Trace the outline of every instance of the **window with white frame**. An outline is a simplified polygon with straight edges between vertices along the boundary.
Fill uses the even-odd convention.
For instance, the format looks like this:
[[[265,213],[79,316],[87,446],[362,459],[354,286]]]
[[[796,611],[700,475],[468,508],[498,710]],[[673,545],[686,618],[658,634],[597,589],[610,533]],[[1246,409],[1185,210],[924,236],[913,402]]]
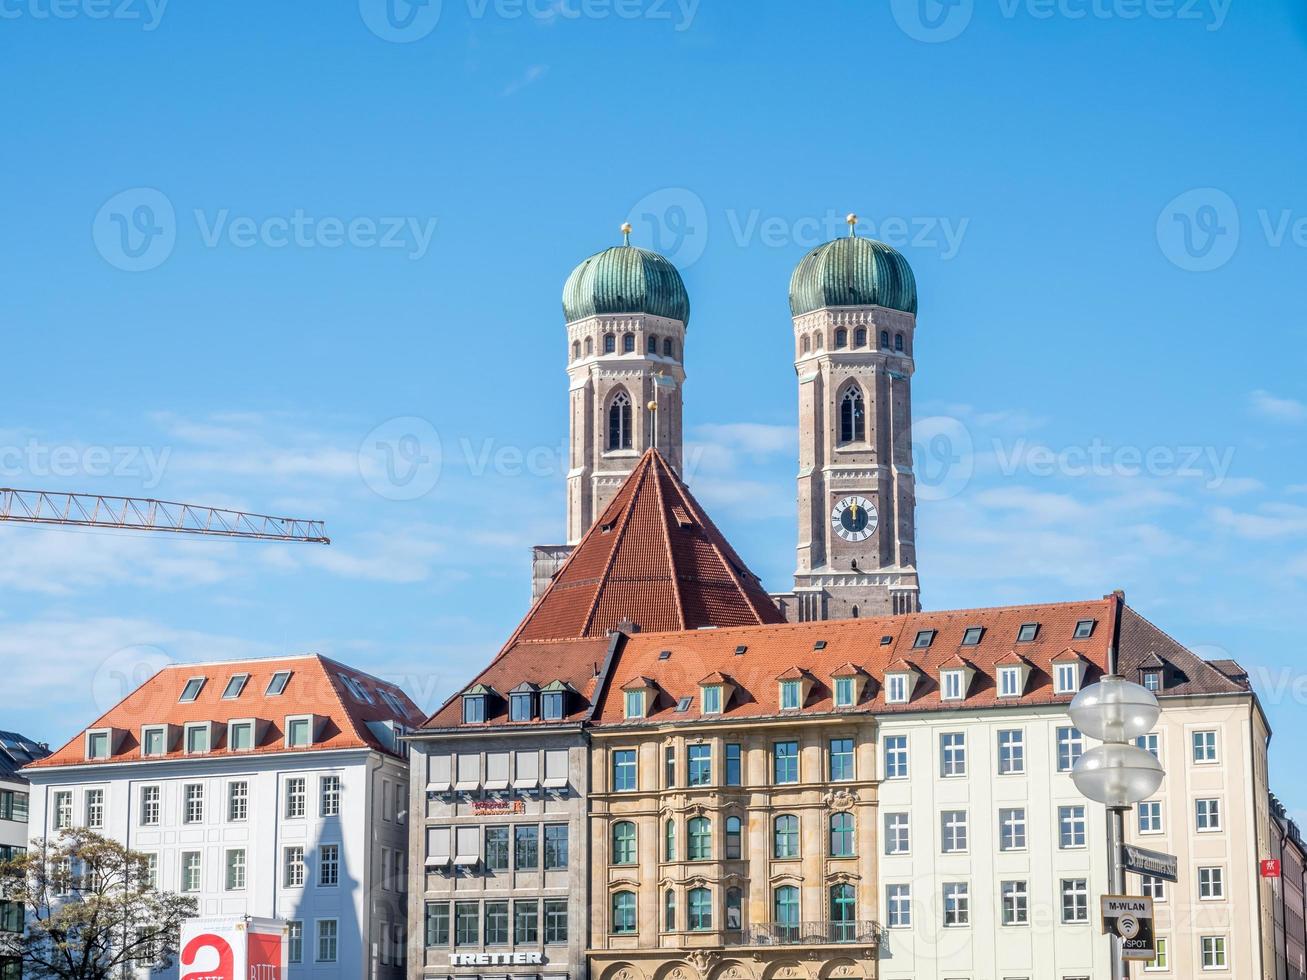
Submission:
[[[940,737],[941,755],[941,776],[946,777],[960,777],[966,775],[966,754],[965,733],[941,733]]]
[[[890,735],[884,737],[884,779],[908,779],[908,741],[906,735]]]
[[[285,817],[290,820],[306,817],[306,802],[307,798],[306,781],[305,777],[287,777],[285,785]]]
[[[723,685],[706,685],[701,688],[701,709],[703,714],[720,714],[723,709]]]
[[[907,703],[909,690],[908,675],[900,673],[887,674],[885,680],[886,702],[890,704],[898,704]]]
[[[851,677],[839,677],[834,679],[834,701],[836,707],[850,707],[854,705],[856,690],[855,679]]]
[[[997,735],[998,759],[998,771],[999,775],[1019,774],[1025,772],[1024,757],[1024,731],[1020,729],[1000,730]]]
[[[254,747],[254,722],[249,720],[231,722],[228,726],[228,748],[233,751],[251,751]]]
[[[1080,668],[1077,662],[1055,664],[1055,693],[1060,694],[1076,693],[1079,689],[1080,679]]]
[[[84,798],[85,810],[85,826],[90,829],[102,829],[104,825],[104,813],[105,801],[104,790],[99,788],[86,789]]]
[[[94,731],[88,733],[86,739],[86,756],[88,760],[99,760],[109,758],[111,745],[111,733],[107,731]]]
[[[912,911],[911,888],[910,884],[889,884],[886,889],[887,927],[895,929],[911,928],[912,924]]]
[[[234,822],[246,821],[248,815],[249,793],[247,781],[233,781],[228,784],[228,820]]]
[[[1134,741],[1138,747],[1147,751],[1160,761],[1160,737],[1158,732],[1153,732],[1139,737]]]
[[[1074,879],[1062,879],[1061,884],[1062,922],[1067,923],[1087,923],[1089,919],[1089,897],[1087,883],[1087,879],[1078,878]]]
[[[167,742],[167,726],[147,726],[142,729],[142,756],[161,756],[167,754],[168,749]]]
[[[199,851],[186,851],[181,854],[181,871],[180,892],[199,892],[202,885],[202,857]]]
[[[1001,808],[999,811],[1000,851],[1018,851],[1025,850],[1027,846],[1026,823],[1026,811],[1024,807],[1016,808]]]
[[[187,679],[178,702],[185,703],[195,702],[206,681],[206,677],[195,677]]]
[[[209,723],[199,723],[185,725],[185,749],[187,754],[204,754],[210,752],[210,740],[211,730]]]
[[[1166,881],[1159,877],[1143,874],[1140,878],[1140,892],[1142,896],[1150,898],[1156,903],[1164,902],[1166,898]]]
[[[781,706],[782,710],[788,710],[799,709],[802,705],[802,688],[800,680],[785,680],[780,683]]]
[[[1197,832],[1212,832],[1221,830],[1221,808],[1219,799],[1200,799],[1195,801],[1195,824]]]
[[[945,927],[963,927],[969,925],[969,884],[965,882],[948,882],[943,885],[943,923]]]
[[[624,702],[624,716],[629,719],[638,719],[644,717],[644,702],[645,694],[643,690],[625,691]]]
[[[288,957],[290,963],[301,963],[303,958],[303,921],[294,920],[287,923],[287,935]]]
[[[320,800],[319,811],[321,817],[339,816],[340,812],[341,792],[341,780],[339,776],[334,775],[322,776],[319,785],[319,794]]]
[[[184,785],[183,794],[184,803],[183,814],[183,819],[185,823],[195,824],[204,822],[204,785],[193,783]]]
[[[247,866],[245,849],[231,849],[226,852],[225,883],[225,889],[229,891],[240,891],[246,889]]]
[[[1204,936],[1200,938],[1201,963],[1203,970],[1227,969],[1226,940],[1224,936]]]
[[[1086,809],[1084,805],[1073,805],[1058,807],[1059,837],[1059,849],[1074,849],[1086,847]]]
[[[962,700],[964,696],[965,671],[953,669],[942,672],[942,683],[941,700]]]
[[[910,821],[908,813],[899,812],[885,813],[884,819],[885,833],[884,847],[886,855],[905,855],[910,853]]]
[[[1223,867],[1199,867],[1198,872],[1198,879],[1199,899],[1207,901],[1221,900],[1225,897],[1224,886]]]
[[[1001,881],[1000,893],[1002,925],[1007,926],[1027,925],[1029,921],[1029,903],[1028,884],[1025,880]]]
[[[1213,764],[1218,762],[1217,745],[1217,732],[1213,730],[1204,730],[1192,732],[1192,741],[1193,763],[1198,764]]]
[[[250,677],[249,673],[241,673],[230,676],[221,698],[225,700],[230,700],[239,698],[245,687]]]
[[[286,745],[291,748],[304,747],[312,745],[312,719],[308,717],[291,717],[286,719]]]
[[[305,882],[305,850],[302,845],[286,846],[283,852],[283,887],[302,887]]]
[[[336,887],[339,883],[340,857],[340,844],[322,844],[319,849],[318,872],[318,885],[324,887]]]
[[[317,962],[336,962],[338,957],[338,923],[336,919],[322,919],[317,921],[317,945],[316,958]]]
[[[155,826],[160,823],[161,815],[161,788],[156,785],[141,786],[140,795],[140,822],[142,826]]]
[[[1021,668],[1014,666],[1005,666],[998,669],[998,697],[1018,697],[1021,693]]]
[[[1155,800],[1142,802],[1137,805],[1138,825],[1138,831],[1141,835],[1156,834],[1162,834],[1162,813],[1161,802]]]
[[[1084,751],[1084,737],[1075,727],[1058,727],[1056,731],[1057,755],[1057,771],[1069,773]]]
[[[73,823],[73,795],[71,791],[57,791],[53,797],[53,828],[59,830],[71,828]]]
[[[968,849],[968,814],[966,810],[950,810],[941,812],[941,853],[965,853]]]

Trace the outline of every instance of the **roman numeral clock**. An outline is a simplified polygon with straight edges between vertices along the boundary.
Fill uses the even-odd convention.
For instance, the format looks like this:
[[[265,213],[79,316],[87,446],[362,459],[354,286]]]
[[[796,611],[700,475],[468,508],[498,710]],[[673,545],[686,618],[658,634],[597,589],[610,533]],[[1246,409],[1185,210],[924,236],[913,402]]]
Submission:
[[[848,542],[857,543],[864,542],[876,532],[879,522],[879,514],[873,502],[867,498],[859,495],[849,495],[837,501],[831,513],[831,522],[834,533],[840,538]]]

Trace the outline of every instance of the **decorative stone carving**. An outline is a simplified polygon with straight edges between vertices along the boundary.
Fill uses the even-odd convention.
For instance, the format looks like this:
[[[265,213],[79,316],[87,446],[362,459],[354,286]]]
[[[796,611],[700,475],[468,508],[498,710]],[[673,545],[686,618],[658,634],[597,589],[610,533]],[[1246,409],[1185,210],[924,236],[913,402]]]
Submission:
[[[848,789],[828,790],[822,798],[828,808],[839,811],[845,811],[853,809],[857,802],[856,797]]]
[[[685,959],[699,972],[700,976],[706,978],[708,973],[720,959],[720,953],[710,950],[695,950],[685,954]]]

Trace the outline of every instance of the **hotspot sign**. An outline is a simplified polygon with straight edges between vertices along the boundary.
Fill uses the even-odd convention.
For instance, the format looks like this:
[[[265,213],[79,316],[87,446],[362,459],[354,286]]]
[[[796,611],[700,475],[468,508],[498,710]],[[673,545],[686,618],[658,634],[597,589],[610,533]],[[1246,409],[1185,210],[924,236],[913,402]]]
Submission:
[[[1154,935],[1152,898],[1108,895],[1101,898],[1102,907],[1103,931],[1121,938],[1122,956],[1128,960],[1154,960],[1156,956]]]
[[[180,980],[287,980],[288,958],[287,926],[279,920],[248,917],[193,918],[182,925],[180,950]]]

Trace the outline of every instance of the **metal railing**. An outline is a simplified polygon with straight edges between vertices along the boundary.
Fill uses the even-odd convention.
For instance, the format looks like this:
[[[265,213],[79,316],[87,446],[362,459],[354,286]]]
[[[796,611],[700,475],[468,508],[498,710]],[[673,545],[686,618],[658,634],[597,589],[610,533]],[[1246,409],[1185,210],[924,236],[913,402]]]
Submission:
[[[798,945],[836,945],[840,944],[879,945],[882,930],[877,922],[869,920],[836,921],[828,920],[791,923],[770,922],[752,926],[743,935],[742,944],[753,946]]]

